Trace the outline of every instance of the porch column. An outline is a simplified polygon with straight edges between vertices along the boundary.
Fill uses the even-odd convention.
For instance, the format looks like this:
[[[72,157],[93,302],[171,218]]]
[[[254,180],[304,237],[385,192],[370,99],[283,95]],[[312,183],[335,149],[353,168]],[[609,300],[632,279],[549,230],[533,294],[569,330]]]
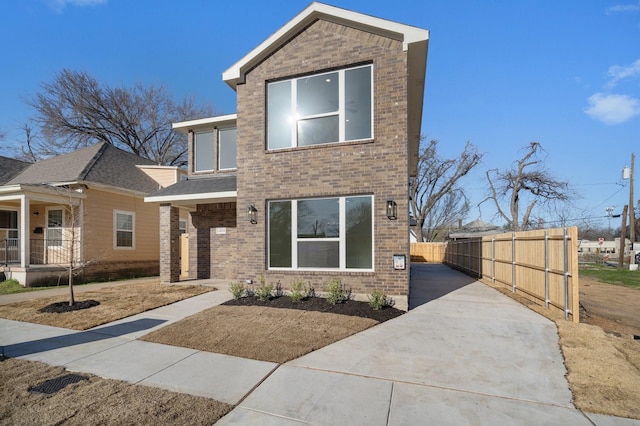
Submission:
[[[170,204],[160,204],[160,282],[166,284],[179,281],[180,275],[180,254],[179,249],[180,241],[179,218],[179,211],[177,207],[174,207]]]
[[[19,236],[20,264],[21,268],[27,268],[30,263],[30,206],[29,200],[25,194],[20,197],[20,219]]]

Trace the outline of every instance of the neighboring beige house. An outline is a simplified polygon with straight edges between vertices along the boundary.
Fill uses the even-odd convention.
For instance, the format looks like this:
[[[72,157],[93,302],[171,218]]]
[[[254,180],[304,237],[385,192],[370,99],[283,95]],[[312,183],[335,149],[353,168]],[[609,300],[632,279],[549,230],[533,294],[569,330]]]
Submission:
[[[186,173],[176,167],[157,166],[151,161],[121,150],[109,144],[100,143],[71,153],[30,164],[4,158],[0,159],[0,163],[13,164],[11,173],[5,170],[3,181],[0,185],[0,264],[8,277],[16,279],[22,284],[28,286],[48,283],[62,278],[69,263],[79,266],[84,279],[109,279],[123,277],[159,274],[159,225],[157,204],[144,204],[144,195],[176,182]]]
[[[408,179],[417,173],[429,31],[314,2],[222,74],[224,80],[237,94],[237,114],[174,123],[173,128],[189,136],[189,178],[146,197],[147,202],[160,202],[161,238],[161,281],[179,281],[179,211],[189,210],[189,274],[191,278],[221,278],[255,282],[262,273],[268,282],[280,281],[286,289],[297,278],[319,290],[330,279],[339,279],[356,293],[370,293],[374,288],[383,289],[397,300],[408,297],[410,247],[409,236]]]

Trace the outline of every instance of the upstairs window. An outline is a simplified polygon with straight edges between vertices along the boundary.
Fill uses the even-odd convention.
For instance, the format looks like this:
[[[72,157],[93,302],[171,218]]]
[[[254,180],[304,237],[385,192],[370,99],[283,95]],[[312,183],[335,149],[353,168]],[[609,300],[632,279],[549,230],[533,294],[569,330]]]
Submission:
[[[194,156],[193,163],[195,172],[201,172],[219,170],[237,169],[236,157],[237,159],[236,127],[231,128],[215,129],[211,130],[194,132]]]
[[[373,102],[372,65],[362,66],[277,82],[269,83],[267,89],[267,128],[268,149],[277,149],[358,140],[373,138]]]

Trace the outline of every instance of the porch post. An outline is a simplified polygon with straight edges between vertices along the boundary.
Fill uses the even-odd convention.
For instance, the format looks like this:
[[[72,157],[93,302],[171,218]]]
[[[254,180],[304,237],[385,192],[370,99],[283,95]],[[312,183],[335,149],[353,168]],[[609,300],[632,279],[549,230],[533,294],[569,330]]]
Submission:
[[[19,231],[20,251],[20,264],[21,268],[28,268],[30,261],[30,206],[29,200],[25,194],[20,197],[20,227]]]
[[[179,211],[177,207],[174,207],[170,204],[160,204],[160,282],[166,284],[179,281],[180,275],[180,258],[179,247],[180,241],[179,218]]]

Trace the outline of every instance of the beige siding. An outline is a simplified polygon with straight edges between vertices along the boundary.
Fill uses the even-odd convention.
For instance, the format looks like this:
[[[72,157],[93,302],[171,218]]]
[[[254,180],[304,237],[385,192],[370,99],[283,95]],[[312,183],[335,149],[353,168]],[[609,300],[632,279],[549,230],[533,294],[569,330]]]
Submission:
[[[158,205],[154,203],[145,203],[142,197],[131,196],[93,189],[87,189],[87,197],[84,204],[84,233],[85,260],[107,260],[111,261],[124,260],[130,261],[143,260],[159,260],[159,220]],[[118,210],[135,213],[135,224],[134,239],[135,250],[127,249],[114,249],[114,210]]]
[[[179,181],[181,175],[186,175],[186,171],[184,170],[168,167],[161,167],[153,166],[147,167],[143,166],[139,166],[140,170],[141,170],[157,182],[160,186],[165,187],[169,186]]]

